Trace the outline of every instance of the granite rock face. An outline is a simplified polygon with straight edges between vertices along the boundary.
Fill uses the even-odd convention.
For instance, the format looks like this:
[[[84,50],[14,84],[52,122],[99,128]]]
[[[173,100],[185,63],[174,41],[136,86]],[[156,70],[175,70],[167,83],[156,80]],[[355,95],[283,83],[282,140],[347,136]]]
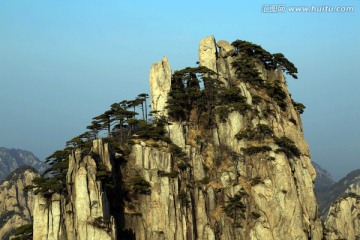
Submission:
[[[130,215],[125,218],[126,228],[133,232],[137,239],[280,239],[322,239],[322,229],[313,188],[313,184],[316,174],[310,161],[308,147],[303,135],[300,116],[293,106],[285,84],[285,78],[280,70],[269,71],[259,64],[258,68],[264,81],[269,82],[280,79],[282,87],[287,95],[286,102],[289,107],[286,111],[282,111],[271,98],[264,97],[264,101],[254,107],[259,114],[241,114],[235,111],[230,113],[225,121],[217,121],[217,127],[208,132],[185,122],[172,122],[167,132],[173,143],[177,144],[188,157],[188,168],[184,170],[179,169],[179,162],[166,144],[154,147],[150,144],[135,144],[128,164],[151,184],[151,194],[140,197],[134,204],[136,209],[141,215]],[[218,41],[219,55],[214,37],[210,36],[201,40],[199,50],[199,64],[217,73],[226,86],[236,85],[251,105],[253,95],[259,94],[246,83],[237,80],[232,63],[235,59],[232,55],[234,51],[233,47],[225,41]],[[243,156],[242,148],[249,146],[250,142],[236,139],[235,135],[247,127],[254,127],[259,123],[268,125],[278,137],[285,136],[292,140],[301,153],[297,159],[288,158],[284,153],[277,151],[278,146],[271,143],[267,144],[271,149],[268,154],[256,157]],[[244,193],[242,200],[245,206],[243,210],[244,217],[239,223],[240,227],[234,227],[234,221],[222,210],[239,191]],[[270,106],[273,112],[270,116],[264,114]],[[236,154],[239,158],[235,162],[230,154]]]
[[[167,57],[166,56],[159,62],[155,63],[151,66],[150,73],[150,78],[151,100],[151,107],[153,111],[158,111],[160,115],[162,114],[166,114],[166,110],[165,108],[168,97],[168,93],[170,92],[171,81],[171,77],[172,73]]]
[[[34,196],[31,190],[24,193],[24,188],[28,185],[32,185],[32,180],[39,175],[34,168],[24,166],[14,171],[1,183],[0,188],[0,220],[1,218],[0,227],[0,239],[6,240],[11,236],[18,227],[28,224],[32,223],[33,212]]]
[[[166,57],[151,67],[150,80],[152,110],[159,111],[165,117],[164,128],[166,132],[164,138],[157,139],[133,137],[126,146],[116,146],[112,149],[100,139],[94,141],[91,153],[87,155],[79,150],[71,153],[67,178],[68,196],[54,194],[51,199],[46,199],[40,195],[36,196],[34,211],[34,239],[104,239],[189,240],[196,239],[223,240],[244,239],[248,240],[309,239],[319,240],[323,238],[323,230],[314,193],[314,182],[316,173],[310,159],[308,146],[304,138],[299,112],[287,89],[284,75],[280,69],[269,69],[260,63],[256,63],[256,69],[266,86],[283,90],[283,107],[264,90],[238,78],[238,73],[233,64],[241,58],[227,41],[220,41],[216,44],[214,37],[210,36],[200,41],[199,54],[199,63],[216,73],[202,73],[215,75],[227,90],[236,90],[241,96],[242,102],[225,109],[216,106],[211,125],[198,124],[205,119],[197,119],[197,110],[191,109],[188,120],[171,119],[166,109],[168,94],[171,90],[172,78],[170,66]],[[345,198],[346,202],[337,208],[333,206],[334,217],[326,220],[328,239],[341,234],[357,234],[358,224],[355,219],[359,203],[352,198]],[[260,133],[259,127],[265,128],[268,133],[266,137],[240,137],[247,133]],[[343,219],[339,224],[340,213],[347,213],[345,222],[352,225],[354,230],[344,231]],[[112,180],[107,183],[99,180],[105,173],[111,173]],[[240,105],[247,106],[246,112],[234,108]],[[109,195],[109,188],[105,187],[111,182],[113,195]],[[112,152],[121,147],[121,152]]]
[[[75,151],[69,158],[69,167],[67,175],[68,196],[53,194],[51,199],[46,199],[40,194],[36,195],[34,207],[34,227],[33,240],[69,239],[86,240],[115,239],[115,230],[113,218],[110,212],[109,203],[101,182],[97,180],[97,161],[101,161],[105,166],[107,171],[111,171],[110,155],[108,145],[103,143],[101,139],[94,141],[92,151],[94,155],[83,156],[80,150]]]
[[[342,197],[333,203],[330,207],[328,215],[325,222],[325,228],[324,233],[325,239],[329,240],[336,239],[342,239],[355,240],[360,239],[360,195],[351,194],[346,196]]]

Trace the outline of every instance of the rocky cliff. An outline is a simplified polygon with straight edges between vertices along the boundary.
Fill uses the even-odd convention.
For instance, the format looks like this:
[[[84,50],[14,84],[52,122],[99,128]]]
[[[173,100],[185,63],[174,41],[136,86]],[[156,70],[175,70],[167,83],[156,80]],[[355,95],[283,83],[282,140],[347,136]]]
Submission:
[[[327,215],[331,204],[333,203],[345,195],[351,193],[355,194],[360,195],[360,169],[351,172],[346,176],[330,186],[324,189],[318,193],[318,197],[319,207],[321,215],[325,218]]]
[[[38,175],[37,171],[33,168],[24,166],[14,171],[1,183],[0,188],[0,239],[6,240],[13,234],[18,227],[28,224],[32,224],[33,210],[33,195],[32,191],[24,191],[24,187],[32,184],[32,180]]]
[[[279,69],[268,70],[263,64],[257,62],[256,67],[263,81],[268,84],[278,84],[285,93],[284,102],[287,106],[285,110],[261,89],[239,79],[239,74],[233,63],[239,60],[240,56],[235,54],[236,48],[225,41],[215,42],[214,37],[208,37],[200,41],[199,54],[199,63],[212,71],[227,89],[234,88],[239,89],[247,104],[252,106],[252,110],[246,111],[229,110],[225,117],[217,115],[215,125],[209,129],[204,128],[192,119],[193,115],[185,121],[171,121],[168,127],[169,137],[186,155],[186,160],[180,160],[165,146],[155,147],[151,144],[134,145],[132,154],[128,164],[151,184],[151,194],[140,197],[132,206],[142,215],[130,215],[125,218],[126,228],[130,229],[138,239],[321,239],[322,235],[321,223],[317,213],[317,206],[313,188],[315,173],[310,161],[308,147],[303,137],[300,117],[287,91],[283,74]],[[157,96],[156,89],[163,85],[168,86],[174,83],[170,76],[162,78],[162,81],[153,82],[161,73],[169,71],[158,66],[167,66],[160,62],[152,67],[150,79],[153,95]],[[239,134],[258,130],[263,125],[269,126],[271,137],[260,140],[241,138]],[[297,157],[287,155],[281,148],[281,143],[274,141],[275,138],[287,137],[301,151]],[[167,109],[153,99],[153,109],[167,114]]]
[[[34,239],[221,239],[225,240],[236,239],[322,239],[322,225],[319,217],[313,186],[316,173],[311,163],[307,144],[303,136],[300,114],[304,107],[291,99],[282,70],[296,77],[296,68],[281,54],[270,54],[257,45],[239,41],[230,44],[225,41],[216,42],[213,36],[201,39],[199,50],[199,67],[175,71],[172,75],[169,60],[165,57],[160,62],[153,65],[150,72],[151,102],[155,117],[154,125],[142,129],[124,144],[111,142],[111,148],[100,140],[95,140],[90,153],[78,149],[70,155],[67,181],[67,195],[54,194],[50,199],[38,194],[35,200],[34,217]]]
[[[84,156],[80,150],[74,152],[69,158],[69,167],[66,180],[68,189],[66,195],[53,194],[50,199],[39,194],[35,197],[34,212],[34,225],[33,240],[71,239],[98,240],[114,239],[115,233],[113,218],[110,213],[110,208],[107,196],[100,181],[97,180],[99,171],[97,171],[99,163],[105,168],[104,172],[111,172],[110,154],[107,144],[103,144],[102,140],[98,140],[94,141],[91,155]]]
[[[345,177],[327,189],[327,191],[323,193],[320,204],[321,210],[325,218],[326,215],[325,224],[324,235],[326,239],[360,239],[360,170],[356,170],[351,172]]]

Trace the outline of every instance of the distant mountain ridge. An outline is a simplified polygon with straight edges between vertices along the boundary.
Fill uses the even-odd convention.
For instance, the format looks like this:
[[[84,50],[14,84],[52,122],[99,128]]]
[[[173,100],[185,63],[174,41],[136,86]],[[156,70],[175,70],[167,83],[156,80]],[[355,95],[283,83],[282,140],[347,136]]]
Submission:
[[[312,162],[313,165],[317,174],[315,181],[315,192],[323,190],[328,188],[332,186],[335,182],[333,178],[329,172],[323,168],[318,164],[316,162]]]
[[[337,200],[346,196],[352,194],[360,195],[360,169],[355,170],[348,173],[345,177],[341,179],[337,182],[335,182],[330,174],[323,168],[319,165],[313,161],[313,165],[316,171],[317,175],[315,181],[315,191],[319,207],[320,214],[324,219],[328,213],[331,204]]]
[[[3,147],[0,147],[0,181],[4,180],[11,172],[20,167],[25,165],[30,166],[34,168],[38,171],[40,172],[44,170],[46,168],[46,164],[38,159],[32,152],[24,150],[11,148],[11,149]]]

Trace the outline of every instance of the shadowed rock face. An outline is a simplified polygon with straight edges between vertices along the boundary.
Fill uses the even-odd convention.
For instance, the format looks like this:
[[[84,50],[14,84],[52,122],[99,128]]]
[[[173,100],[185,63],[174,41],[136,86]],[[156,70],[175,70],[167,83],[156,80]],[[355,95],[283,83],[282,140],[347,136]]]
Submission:
[[[39,175],[35,169],[30,167],[25,166],[17,169],[13,172],[1,183],[0,188],[0,238],[4,240],[8,239],[17,228],[23,225],[32,223],[34,197],[32,191],[24,192],[24,187],[32,184],[32,180]]]

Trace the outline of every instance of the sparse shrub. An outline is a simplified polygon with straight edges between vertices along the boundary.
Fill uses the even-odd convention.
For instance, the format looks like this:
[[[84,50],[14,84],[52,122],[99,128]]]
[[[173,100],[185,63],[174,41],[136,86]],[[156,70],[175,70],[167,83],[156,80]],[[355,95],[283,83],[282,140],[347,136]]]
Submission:
[[[16,229],[13,235],[16,236],[11,239],[13,240],[27,240],[32,239],[33,235],[33,224],[28,224],[21,226]]]
[[[247,194],[242,190],[238,191],[233,197],[228,196],[228,201],[226,201],[226,205],[223,208],[223,210],[227,216],[233,219],[233,227],[242,227],[240,223],[241,219],[244,219],[245,215],[244,214],[246,207],[243,201],[243,199]]]
[[[253,95],[255,96],[252,96],[252,102],[254,105],[258,105],[262,100],[263,99],[259,96],[257,95]]]
[[[305,109],[306,108],[304,104],[296,102],[293,100],[292,101],[292,102],[294,106],[294,107],[299,114],[303,114]]]
[[[179,199],[182,206],[184,207],[188,207],[190,202],[188,199],[187,193],[184,191],[180,191],[178,195],[178,199]]]
[[[275,143],[280,147],[275,151],[278,152],[284,152],[287,157],[289,158],[296,157],[300,157],[301,153],[292,140],[284,136],[284,137],[279,138],[275,138]]]
[[[266,146],[253,146],[246,148],[242,148],[242,150],[243,150],[245,154],[250,155],[258,154],[258,153],[271,151],[272,149],[270,147]]]
[[[151,184],[147,181],[141,176],[139,175],[137,175],[130,179],[131,189],[137,194],[145,195],[149,195],[151,192]]]
[[[182,158],[186,157],[186,153],[184,153],[180,147],[175,144],[170,144],[169,149],[169,150],[175,157]]]
[[[283,90],[281,86],[281,84],[279,80],[277,80],[272,83],[266,83],[265,85],[265,89],[269,97],[270,97],[274,100],[275,100],[279,107],[284,111],[286,110],[287,106],[285,101],[286,97],[286,93]]]
[[[189,163],[184,161],[179,161],[181,162],[177,163],[177,167],[182,171],[186,170],[186,169],[191,167],[191,165]]]
[[[205,185],[209,183],[210,182],[210,178],[208,177],[204,177],[203,179],[199,181],[199,183]]]
[[[167,172],[160,170],[158,170],[158,176],[160,177],[164,177],[177,178],[179,174],[179,172],[175,171]]]

